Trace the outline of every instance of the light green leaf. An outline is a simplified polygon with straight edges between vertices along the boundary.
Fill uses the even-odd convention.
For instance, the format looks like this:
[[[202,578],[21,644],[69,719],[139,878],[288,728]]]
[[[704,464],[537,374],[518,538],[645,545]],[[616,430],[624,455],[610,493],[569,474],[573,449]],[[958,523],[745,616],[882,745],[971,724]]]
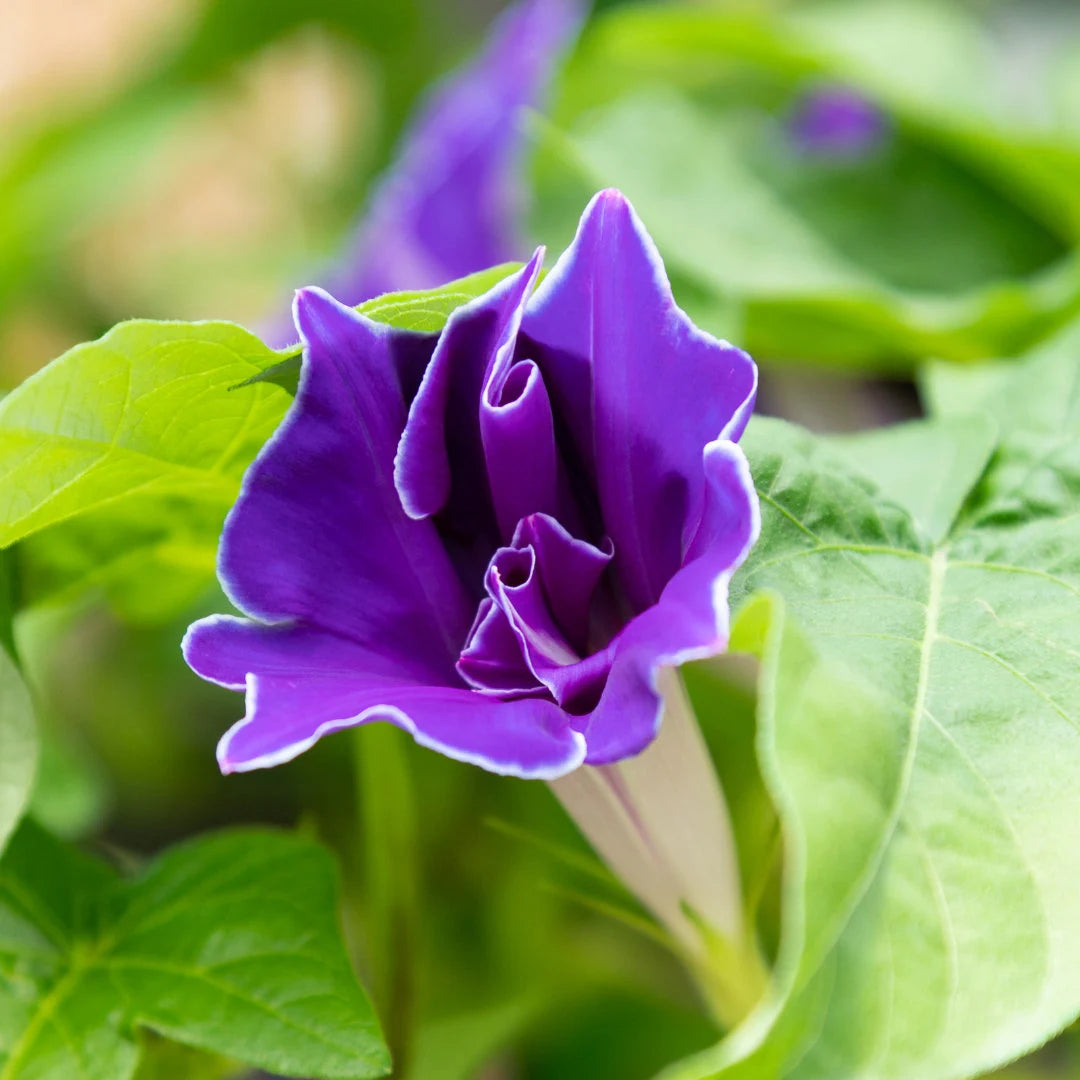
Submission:
[[[119,325],[98,341],[76,347],[28,379],[0,403],[0,544],[6,545],[47,526],[131,496],[178,495],[227,507],[235,498],[243,471],[282,417],[288,399],[275,387],[261,386],[230,394],[230,388],[271,364],[276,355],[246,330],[229,324],[132,322]]]
[[[1007,433],[1027,431],[1060,438],[1077,432],[1080,414],[1080,320],[1074,320],[1016,361],[997,361],[953,370],[941,363],[927,364],[921,374],[922,386],[934,412],[940,415],[968,412],[977,409],[989,413]]]
[[[442,330],[453,311],[481,295],[521,267],[519,263],[505,263],[467,276],[431,290],[405,291],[385,294],[358,305],[357,310],[375,321],[385,323],[400,329],[423,333],[437,333]],[[287,355],[272,367],[248,380],[244,385],[260,382],[273,382],[295,395],[300,371],[300,349],[298,345],[283,351]]]
[[[227,507],[174,497],[155,499],[147,495],[106,505],[51,527],[24,540],[19,546],[20,598],[22,607],[58,607],[101,600],[128,622],[157,623],[188,610],[213,582],[218,539]]]
[[[62,845],[28,822],[19,830],[0,864],[0,1078],[123,1080],[133,1075],[139,1054],[134,1030],[142,1026],[180,1042],[285,1075],[355,1080],[387,1074],[389,1059],[368,1001],[351,971],[336,925],[336,878],[327,853],[299,837],[256,830],[236,830],[188,842],[160,857],[140,878],[124,883],[109,867]]]
[[[967,365],[958,365],[942,361],[929,361],[920,367],[917,374],[920,396],[928,414],[940,417],[958,414],[967,414],[980,409],[986,398],[1009,379],[1014,363],[1006,360],[999,360]]]
[[[985,414],[974,413],[937,420],[924,420],[833,438],[830,443],[856,469],[873,480],[895,501],[906,508],[932,541],[939,542],[945,538],[962,505],[989,461],[997,436],[997,425]]]
[[[135,321],[121,324],[97,341],[76,347],[31,377],[0,403],[0,547],[32,536],[23,553],[27,580],[23,603],[72,602],[91,591],[104,595],[121,613],[138,620],[157,620],[184,610],[213,579],[214,554],[225,514],[237,497],[243,473],[282,418],[290,400],[280,387],[294,390],[299,369],[298,351],[275,352],[246,330],[232,324]],[[479,295],[516,268],[509,263],[424,292],[388,294],[360,307],[369,317],[409,330],[437,331],[455,308]]]
[[[947,4],[888,0],[836,0],[822,4],[769,6],[756,10],[630,5],[601,17],[571,77],[558,133],[547,132],[546,146],[561,158],[561,176],[550,166],[539,175],[544,202],[561,205],[568,166],[591,184],[616,184],[634,200],[671,268],[727,305],[745,304],[742,344],[768,359],[905,370],[930,355],[961,362],[1014,354],[1036,341],[1078,308],[1080,272],[1071,244],[1080,227],[1080,142],[1020,128],[993,111],[981,72],[995,69],[975,22]],[[854,85],[880,104],[891,119],[890,135],[875,152],[846,163],[794,154],[783,127],[805,87],[825,81]],[[642,131],[648,131],[650,154],[640,154]]]
[[[934,544],[899,505],[842,463],[828,443],[776,421],[754,420],[745,441],[762,501],[763,536],[736,583],[733,602],[763,588],[783,599],[752,604],[738,622],[734,642],[763,656],[759,744],[762,769],[784,821],[786,844],[784,931],[773,994],[728,1042],[671,1072],[673,1078],[931,1080],[975,1075],[1028,1051],[1072,1021],[1080,1011],[1080,910],[1074,902],[1080,851],[1072,839],[1080,805],[1080,400],[1075,391],[1052,431],[1004,427],[1002,444],[944,539]],[[1057,395],[1057,380],[1042,390]]]
[[[741,302],[745,322],[742,341],[753,353],[777,360],[867,365],[883,369],[905,369],[928,355],[963,361],[1016,352],[1076,307],[1080,278],[1075,262],[1069,259],[1016,281],[1013,274],[967,286],[909,289],[887,279],[885,259],[891,259],[895,277],[939,271],[927,261],[925,245],[909,252],[849,228],[861,178],[851,176],[852,197],[833,206],[838,179],[824,176],[820,191],[800,196],[773,185],[753,162],[738,118],[710,114],[669,90],[641,91],[586,115],[569,135],[549,135],[547,145],[592,186],[618,185],[633,201],[671,268],[722,300]],[[1025,243],[1008,234],[964,251],[970,274]],[[884,209],[897,213],[891,200],[869,199],[860,220],[881,223]],[[988,205],[963,231],[965,236],[980,237],[979,221],[998,221],[1005,211]],[[964,207],[978,194],[969,182],[951,201]],[[935,210],[953,229],[956,216],[950,203]],[[640,154],[640,132],[649,131],[650,153]],[[915,231],[892,229],[907,244]]]

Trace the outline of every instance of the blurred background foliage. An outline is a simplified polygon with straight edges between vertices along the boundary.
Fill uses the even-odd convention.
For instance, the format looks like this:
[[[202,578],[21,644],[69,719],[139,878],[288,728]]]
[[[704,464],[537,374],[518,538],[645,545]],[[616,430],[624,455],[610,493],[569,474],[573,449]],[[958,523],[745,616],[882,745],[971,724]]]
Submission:
[[[851,430],[918,413],[915,371],[927,357],[963,362],[1016,355],[1073,318],[1080,306],[1080,8],[1071,0],[962,3],[926,0],[596,5],[557,84],[550,111],[528,117],[532,236],[559,252],[593,190],[614,183],[632,198],[667,260],[679,299],[701,325],[750,349],[764,367],[763,406],[820,429]],[[285,768],[221,778],[213,762],[213,743],[236,715],[237,698],[196,680],[181,663],[177,642],[191,617],[221,608],[212,573],[217,517],[163,500],[135,515],[153,556],[133,573],[109,576],[110,529],[53,530],[49,559],[24,558],[30,584],[17,635],[45,735],[33,813],[57,833],[137,857],[204,828],[242,820],[298,824],[330,843],[344,866],[349,937],[406,1076],[418,1080],[636,1080],[717,1039],[687,979],[632,902],[592,859],[544,785],[497,778],[422,751],[394,729],[329,738]],[[65,349],[130,316],[232,319],[256,329],[286,310],[289,296],[340,252],[421,91],[474,50],[499,5],[488,0],[6,0],[0,10],[0,383],[9,388]],[[809,89],[838,83],[857,88],[884,112],[884,135],[860,155],[814,155],[792,144],[790,120]],[[753,764],[753,699],[729,687],[724,724],[706,723],[747,850],[764,850],[777,827]],[[141,1078],[228,1076],[229,1063],[152,1041]],[[1066,1036],[1009,1077],[1080,1077],[1080,1050]],[[742,869],[762,894],[763,937],[775,937],[773,862]]]

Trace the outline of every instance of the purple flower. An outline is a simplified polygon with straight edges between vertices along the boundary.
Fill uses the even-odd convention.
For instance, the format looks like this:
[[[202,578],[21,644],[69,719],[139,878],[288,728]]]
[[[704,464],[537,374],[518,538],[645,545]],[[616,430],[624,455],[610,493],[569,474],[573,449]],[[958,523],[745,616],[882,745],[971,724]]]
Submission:
[[[798,102],[789,127],[794,142],[802,150],[823,156],[840,157],[858,157],[877,146],[884,135],[887,124],[885,116],[879,107],[856,90],[840,85],[830,85],[816,88],[805,94]]]
[[[478,59],[437,86],[403,138],[398,159],[373,192],[367,212],[328,287],[340,300],[353,306],[387,291],[430,288],[500,263],[521,259],[527,249],[521,236],[522,196],[519,174],[524,110],[539,104],[560,51],[574,35],[582,19],[580,0],[525,0],[503,13]],[[273,329],[271,344],[286,345],[297,340],[290,325]]]
[[[590,202],[571,247],[535,291],[542,255],[452,316],[438,338],[377,325],[317,288],[298,292],[294,313],[305,348],[299,393],[285,421],[250,468],[223,534],[219,557],[221,585],[246,618],[216,616],[195,623],[184,640],[185,659],[200,676],[246,693],[247,713],[221,740],[218,759],[224,772],[270,766],[294,757],[327,733],[374,719],[395,723],[428,747],[501,773],[553,779],[583,763],[610,763],[641,751],[658,733],[660,668],[724,650],[727,636],[727,585],[758,533],[758,503],[738,440],[751,412],[757,371],[747,354],[698,330],[675,304],[659,255],[630,205],[618,191],[604,191]]]

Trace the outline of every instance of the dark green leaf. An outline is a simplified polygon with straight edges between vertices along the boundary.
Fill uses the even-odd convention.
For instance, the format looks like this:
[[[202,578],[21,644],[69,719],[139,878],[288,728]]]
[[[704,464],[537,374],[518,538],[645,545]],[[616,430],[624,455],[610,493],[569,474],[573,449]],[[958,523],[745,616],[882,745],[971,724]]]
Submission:
[[[123,1080],[133,1075],[138,1059],[136,1028],[146,1027],[175,1040],[286,1075],[354,1080],[385,1075],[390,1063],[369,1003],[352,973],[336,925],[336,879],[331,861],[319,847],[291,835],[241,829],[189,842],[165,854],[134,881],[123,881],[107,866],[61,845],[29,822],[15,835],[0,865],[0,1078]]]

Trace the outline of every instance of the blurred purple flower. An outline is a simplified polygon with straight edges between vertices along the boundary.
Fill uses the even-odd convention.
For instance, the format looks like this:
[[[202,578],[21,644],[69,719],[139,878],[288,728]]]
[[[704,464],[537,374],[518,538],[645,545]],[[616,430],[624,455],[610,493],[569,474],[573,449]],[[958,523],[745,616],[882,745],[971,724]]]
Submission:
[[[738,440],[753,408],[757,370],[747,354],[698,330],[675,304],[659,255],[622,194],[606,190],[589,204],[572,245],[535,291],[543,250],[521,270],[455,313],[437,338],[374,323],[315,288],[298,292],[294,313],[305,348],[299,393],[283,425],[252,464],[223,533],[218,574],[229,597],[249,618],[215,616],[194,624],[184,641],[185,658],[200,676],[246,693],[247,713],[218,746],[224,772],[270,766],[294,757],[327,733],[374,719],[395,723],[428,747],[501,773],[553,779],[583,763],[610,763],[641,751],[657,734],[661,704],[657,686],[660,668],[724,650],[727,638],[727,585],[758,533],[757,499]]]
[[[841,85],[816,87],[801,97],[790,120],[789,130],[796,145],[806,152],[828,157],[857,157],[871,150],[879,144],[886,131],[887,120],[881,109],[858,91]]]
[[[467,67],[435,86],[401,141],[398,158],[373,191],[365,216],[326,287],[343,302],[353,306],[388,291],[431,288],[500,263],[521,259],[527,249],[521,233],[523,195],[519,178],[524,109],[540,104],[560,52],[574,36],[583,17],[581,0],[522,0],[500,17],[481,54]],[[291,324],[271,329],[265,336],[271,345],[284,346],[297,340]]]

